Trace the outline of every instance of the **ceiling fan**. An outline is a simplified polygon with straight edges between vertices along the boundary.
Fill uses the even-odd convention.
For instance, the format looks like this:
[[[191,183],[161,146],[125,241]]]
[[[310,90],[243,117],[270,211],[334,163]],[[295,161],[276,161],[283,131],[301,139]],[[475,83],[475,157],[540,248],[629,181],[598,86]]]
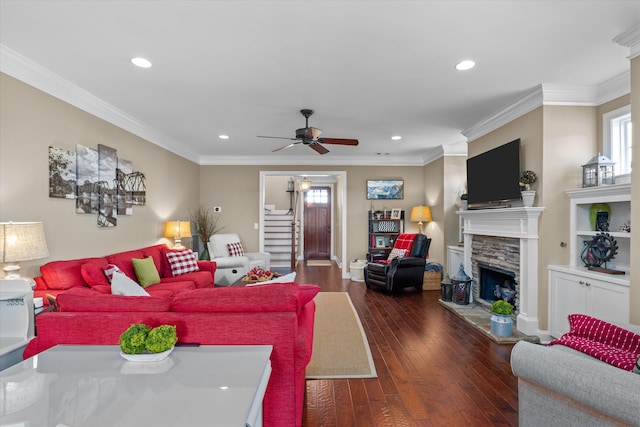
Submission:
[[[271,151],[274,152],[288,148],[301,143],[308,146],[320,154],[325,154],[330,151],[320,144],[332,144],[352,146],[357,146],[359,143],[357,139],[331,138],[319,138],[322,132],[322,130],[313,127],[309,127],[308,122],[309,117],[314,114],[314,111],[310,109],[303,109],[299,111],[305,117],[306,121],[305,127],[296,130],[296,137],[294,138],[267,136],[257,136],[263,138],[283,139],[297,141]]]

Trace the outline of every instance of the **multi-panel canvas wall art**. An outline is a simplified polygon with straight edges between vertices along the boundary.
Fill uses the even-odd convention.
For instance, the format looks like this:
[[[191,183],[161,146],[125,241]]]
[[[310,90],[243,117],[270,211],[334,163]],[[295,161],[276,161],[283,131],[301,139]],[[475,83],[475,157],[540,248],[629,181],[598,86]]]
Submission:
[[[49,146],[49,197],[76,199],[76,214],[96,214],[98,227],[116,227],[118,216],[133,215],[133,205],[146,205],[146,187],[144,173],[133,170],[133,163],[129,160],[117,158],[117,150],[99,143],[98,150],[78,144],[75,152]]]

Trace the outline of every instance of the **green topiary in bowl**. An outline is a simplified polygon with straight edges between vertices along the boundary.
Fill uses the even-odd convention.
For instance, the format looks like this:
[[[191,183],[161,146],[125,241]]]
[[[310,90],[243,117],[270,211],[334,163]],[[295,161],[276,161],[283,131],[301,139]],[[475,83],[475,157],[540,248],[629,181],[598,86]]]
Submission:
[[[146,341],[146,349],[151,353],[159,353],[171,349],[176,344],[177,340],[176,327],[172,325],[161,325],[151,330],[148,335]]]
[[[149,327],[143,324],[133,324],[121,334],[119,342],[122,352],[128,354],[139,354],[145,350],[146,342],[150,329]]]
[[[160,353],[169,350],[176,344],[178,340],[175,326],[171,325],[162,325],[152,329],[143,324],[133,324],[121,334],[119,341],[120,346],[123,353],[133,355],[145,352],[152,353]]]
[[[513,305],[506,301],[502,300],[496,300],[492,305],[492,313],[502,315],[511,315],[513,311],[514,307]]]

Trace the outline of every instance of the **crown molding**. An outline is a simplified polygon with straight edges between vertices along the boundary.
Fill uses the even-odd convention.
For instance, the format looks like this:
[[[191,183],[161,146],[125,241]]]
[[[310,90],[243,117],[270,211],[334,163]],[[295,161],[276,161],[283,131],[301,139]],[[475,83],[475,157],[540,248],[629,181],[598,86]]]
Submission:
[[[612,41],[622,46],[629,47],[630,49],[630,54],[627,58],[630,60],[640,55],[640,25],[637,25],[614,38]]]
[[[286,166],[303,166],[318,165],[318,155],[311,153],[307,156],[278,156],[268,157],[262,156],[258,157],[246,156],[202,156],[198,159],[197,163],[201,165],[253,165]],[[321,165],[326,166],[423,166],[425,165],[424,159],[420,157],[373,156],[339,156],[323,155]]]
[[[168,138],[153,128],[139,121],[76,85],[5,46],[0,43],[0,71],[103,120],[127,131],[156,145],[196,163],[198,158],[197,154],[185,149],[183,144]]]
[[[612,100],[628,94],[631,92],[631,75],[629,70],[598,85],[597,100],[597,105],[601,105]]]
[[[469,143],[491,132],[524,115],[542,105],[542,85],[538,85],[534,89],[517,99],[510,105],[462,132]]]
[[[543,105],[570,106],[598,106],[624,95],[630,93],[630,72],[626,71],[596,86],[571,86],[551,84],[541,84],[517,99],[510,105],[462,132],[470,142],[491,132]]]

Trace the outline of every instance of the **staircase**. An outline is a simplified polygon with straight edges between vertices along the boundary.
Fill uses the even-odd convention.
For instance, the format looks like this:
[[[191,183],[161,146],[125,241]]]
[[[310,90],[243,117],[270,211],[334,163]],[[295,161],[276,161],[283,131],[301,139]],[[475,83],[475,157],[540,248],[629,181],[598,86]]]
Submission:
[[[280,268],[291,268],[292,228],[293,215],[287,211],[270,210],[265,214],[264,223],[264,251],[271,253],[271,267]],[[299,228],[297,224],[295,228],[296,232],[295,240],[296,250],[298,241],[297,237]]]

